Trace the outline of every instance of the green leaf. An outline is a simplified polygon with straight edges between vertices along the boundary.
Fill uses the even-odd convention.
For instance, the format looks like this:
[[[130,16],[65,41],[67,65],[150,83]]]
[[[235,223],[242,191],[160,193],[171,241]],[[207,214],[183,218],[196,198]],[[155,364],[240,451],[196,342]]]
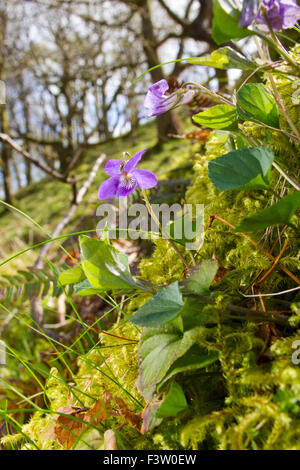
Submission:
[[[127,254],[125,253],[119,252],[118,255],[119,261],[120,261],[122,265],[124,265],[126,269],[130,272],[129,259]]]
[[[245,58],[244,56],[230,47],[226,46],[214,51],[209,55],[197,57],[188,60],[189,63],[195,65],[201,65],[226,70],[234,68],[242,70],[254,70],[258,65],[254,63]]]
[[[171,385],[169,390],[162,404],[158,410],[156,414],[157,417],[164,418],[171,417],[176,415],[187,408],[188,406],[184,393],[180,385],[175,382],[174,381]]]
[[[195,293],[202,295],[206,295],[209,291],[209,288],[214,279],[218,269],[218,262],[213,260],[204,260],[201,264],[197,265],[192,272],[189,278],[184,281],[184,287],[187,291]]]
[[[207,367],[218,360],[219,356],[218,351],[208,351],[202,347],[198,345],[193,345],[186,354],[182,357],[176,360],[170,368],[168,372],[165,376],[163,380],[158,387],[158,393],[167,381],[179,373],[185,372],[189,372],[203,368]]]
[[[120,259],[118,251],[113,247],[104,241],[95,239],[85,236],[80,236],[80,244],[82,263],[82,267],[87,278],[93,287],[102,292],[113,289],[121,289],[130,290],[134,287],[139,287],[139,286],[128,270],[128,266],[124,264],[123,258]]]
[[[231,40],[237,40],[250,35],[254,35],[254,32],[248,29],[244,29],[240,28],[238,24],[240,15],[240,11],[235,8],[230,0],[213,0],[213,24],[212,35],[214,40],[218,45],[222,44]]]
[[[164,378],[172,364],[180,357],[188,351],[198,338],[201,328],[197,327],[183,333],[172,325],[168,324],[161,328],[150,328],[145,331],[140,342],[138,355],[140,367],[140,372],[137,382],[137,386],[139,390],[148,401],[152,400],[155,393],[156,387]]]
[[[288,224],[290,219],[295,212],[300,208],[300,191],[297,191],[292,194],[284,197],[280,201],[273,205],[252,215],[245,217],[236,228],[236,231],[243,232],[252,232],[262,230],[270,226],[277,225],[283,225]]]
[[[241,119],[246,120],[259,121],[276,128],[279,128],[279,115],[276,103],[274,99],[266,90],[262,83],[248,83],[241,88],[237,94],[237,109],[238,115]]]
[[[86,277],[83,270],[81,265],[79,265],[71,269],[66,270],[60,273],[58,280],[62,286],[72,284],[76,284],[84,280]]]
[[[215,129],[232,130],[237,129],[237,118],[236,109],[228,105],[217,105],[193,116],[193,120],[198,124],[207,127]]]
[[[274,157],[274,153],[264,147],[255,147],[242,149],[230,152],[209,162],[208,166],[210,179],[217,188],[221,190],[240,189],[268,189],[270,182],[270,170]]]
[[[92,284],[87,280],[89,279],[85,279],[85,280],[79,283],[74,285],[74,293],[79,296],[91,296],[102,292],[102,291],[98,289],[93,287]]]
[[[168,322],[175,318],[179,313],[184,304],[178,285],[177,281],[161,290],[138,310],[130,319],[131,322],[140,326],[147,327],[156,327]]]
[[[189,296],[185,298],[184,306],[182,309],[178,318],[180,318],[182,323],[182,330],[185,331],[193,328],[199,326],[205,326],[208,324],[217,323],[218,319],[215,310],[209,309],[205,309],[207,302],[203,299],[196,296]],[[207,295],[211,293],[206,293]]]

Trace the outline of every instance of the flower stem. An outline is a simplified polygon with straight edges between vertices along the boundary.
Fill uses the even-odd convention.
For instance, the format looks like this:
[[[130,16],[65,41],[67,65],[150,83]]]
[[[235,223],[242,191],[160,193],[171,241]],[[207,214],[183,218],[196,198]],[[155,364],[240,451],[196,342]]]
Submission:
[[[214,98],[217,101],[223,102],[223,103],[233,107],[235,107],[235,105],[229,100],[228,100],[221,95],[209,89],[203,85],[192,82],[187,82],[189,83],[185,83],[185,85],[190,85],[195,87],[198,88]]]
[[[164,230],[159,220],[153,210],[146,192],[143,188],[142,190],[142,194],[143,194],[147,209],[150,215],[153,219],[159,228],[161,232],[166,238],[169,242],[172,247],[178,255],[185,266],[189,271],[190,267],[188,263],[185,259],[184,257],[177,247],[175,243],[171,240],[169,236]]]
[[[296,126],[290,117],[278,90],[273,76],[272,73],[268,73],[268,77],[270,81],[273,91],[275,100],[279,108],[281,108],[283,114],[290,127],[294,133],[296,137],[300,138],[300,134]],[[270,61],[270,55],[268,46],[266,43],[264,49],[260,46],[259,39],[255,38],[259,53],[263,61]]]
[[[261,7],[262,13],[270,32],[272,39],[271,41],[269,37],[268,39],[262,35],[259,37],[261,37],[267,41],[270,45],[272,44],[279,54],[280,54],[285,58],[288,63],[294,67],[299,68],[299,64],[297,64],[289,54],[280,41],[276,35],[273,29],[264,6]]]

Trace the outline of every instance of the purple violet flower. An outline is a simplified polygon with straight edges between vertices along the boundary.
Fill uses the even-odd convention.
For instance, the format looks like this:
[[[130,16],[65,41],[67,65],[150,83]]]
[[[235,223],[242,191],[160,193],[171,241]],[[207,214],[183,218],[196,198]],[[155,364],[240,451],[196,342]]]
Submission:
[[[195,94],[196,93],[192,90],[179,89],[179,90],[169,94],[165,93],[169,90],[169,86],[167,80],[162,79],[149,87],[147,94],[145,98],[144,105],[148,110],[145,116],[148,118],[160,115],[179,105],[186,104],[192,100]]]
[[[147,149],[144,150],[140,151],[124,164],[122,161],[114,159],[108,161],[104,170],[110,177],[100,185],[98,192],[98,199],[101,200],[109,199],[114,196],[121,197],[125,197],[134,191],[137,185],[139,185],[141,189],[150,189],[157,185],[157,178],[151,171],[140,169],[136,169],[144,153]]]
[[[300,18],[300,8],[298,5],[296,0],[263,0],[259,2],[259,7],[257,4],[258,2],[254,0],[244,0],[243,7],[239,23],[239,27],[247,27],[255,20],[257,24],[261,25],[261,28],[267,31],[268,27],[266,20],[261,10],[262,5],[264,7],[271,26],[275,31],[293,28]]]
[[[252,0],[244,0],[243,3],[242,11],[239,22],[239,26],[242,28],[247,28],[253,21],[255,17],[255,14],[257,10],[257,2],[256,2]]]
[[[300,8],[297,4],[296,0],[263,0],[262,5],[265,7],[267,16],[273,29],[275,31],[293,28],[297,22],[300,18]],[[266,25],[266,21],[260,9],[256,18],[256,22],[259,24]]]

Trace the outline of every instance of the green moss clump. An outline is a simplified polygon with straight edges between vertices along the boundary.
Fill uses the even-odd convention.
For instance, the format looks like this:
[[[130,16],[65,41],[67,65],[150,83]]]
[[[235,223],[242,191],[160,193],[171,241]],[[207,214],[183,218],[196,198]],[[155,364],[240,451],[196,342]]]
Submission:
[[[167,239],[157,239],[155,242],[155,249],[153,254],[150,258],[142,260],[139,266],[142,278],[157,285],[167,283],[171,283],[176,281],[182,280],[182,276],[185,266],[178,256],[178,255],[170,244]],[[184,254],[184,249],[178,245],[179,250]],[[188,256],[186,258],[188,261]]]
[[[128,340],[138,341],[140,333],[139,330],[129,323],[126,323],[121,326],[114,328],[106,334],[100,334],[101,347],[90,350],[86,355],[79,358],[78,363],[79,369],[76,377],[76,381],[78,388],[84,390],[86,395],[79,395],[85,406],[91,406],[94,400],[88,397],[100,398],[104,391],[108,391],[112,394],[121,397],[130,406],[136,408],[145,403],[135,386],[138,375],[137,350],[137,343],[133,343],[129,344]]]

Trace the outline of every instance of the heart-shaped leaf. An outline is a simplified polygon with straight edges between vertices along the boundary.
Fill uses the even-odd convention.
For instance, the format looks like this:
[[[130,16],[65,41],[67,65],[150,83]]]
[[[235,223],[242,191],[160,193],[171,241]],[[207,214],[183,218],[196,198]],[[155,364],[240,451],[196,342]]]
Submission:
[[[128,270],[128,266],[124,264],[123,258],[120,258],[118,251],[113,247],[104,241],[95,239],[85,236],[80,236],[80,247],[81,251],[82,267],[85,274],[92,286],[100,291],[105,291],[113,289],[123,289],[128,290],[139,286]]]
[[[147,327],[156,327],[168,322],[175,318],[179,313],[184,304],[178,285],[178,282],[174,282],[161,290],[138,310],[130,319],[131,322],[140,326]]]
[[[209,162],[208,166],[209,170],[209,176],[214,185],[220,190],[239,189],[266,189],[269,187],[270,169],[275,155],[268,149],[264,147],[255,147],[253,148],[246,148],[230,152],[215,159]]]
[[[193,120],[198,124],[207,127],[215,129],[232,130],[237,129],[237,118],[236,109],[228,105],[224,104],[225,105],[217,105],[210,108],[193,116]]]
[[[300,206],[300,191],[297,191],[292,194],[284,197],[280,201],[273,205],[252,215],[245,217],[236,228],[236,231],[243,232],[252,232],[262,230],[270,226],[277,225],[283,225],[287,224],[292,216]]]
[[[157,388],[158,392],[162,389],[166,382],[176,375],[183,372],[191,372],[200,369],[204,368],[217,361],[219,357],[218,351],[208,351],[202,347],[195,344],[190,348],[186,354],[175,361],[168,371],[164,378],[160,383]]]
[[[218,262],[213,260],[204,260],[201,264],[197,265],[193,270],[189,278],[184,281],[184,287],[187,291],[195,293],[202,295],[207,295],[210,286],[214,279],[218,269]]]
[[[202,328],[196,327],[184,333],[169,323],[168,325],[161,328],[150,328],[145,331],[141,339],[138,352],[140,367],[139,377],[137,381],[137,386],[139,390],[148,401],[152,400],[155,393],[157,384],[161,382],[174,362],[188,351],[198,338]]]
[[[276,103],[274,99],[266,90],[263,84],[259,83],[248,83],[239,90],[237,94],[237,111],[240,118],[246,120],[259,121],[273,127],[279,127],[279,115]]]
[[[180,385],[175,382],[174,381],[171,385],[169,390],[163,402],[157,411],[156,416],[162,418],[171,417],[176,415],[180,412],[186,409],[188,406],[184,393]]]

